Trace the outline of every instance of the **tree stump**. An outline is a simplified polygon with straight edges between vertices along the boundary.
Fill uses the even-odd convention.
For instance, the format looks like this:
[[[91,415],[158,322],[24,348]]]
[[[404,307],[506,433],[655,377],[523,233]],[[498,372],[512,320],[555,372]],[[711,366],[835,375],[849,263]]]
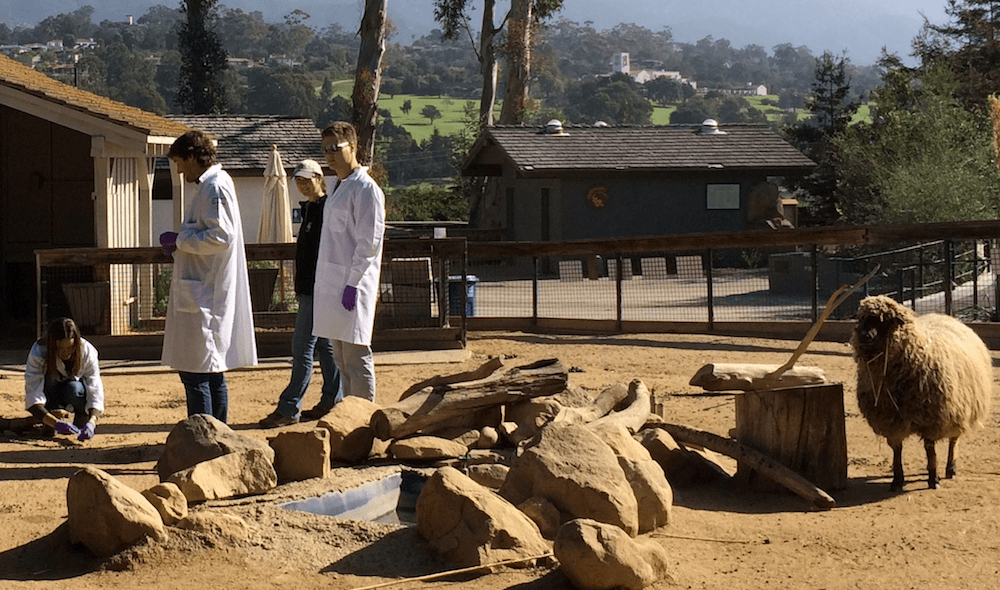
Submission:
[[[739,442],[768,456],[789,468],[824,490],[844,489],[847,482],[847,452],[843,394],[843,384],[837,383],[768,390],[750,391],[736,395],[736,438]],[[737,479],[758,490],[776,490],[782,488],[768,479],[760,476],[748,466],[738,463]]]

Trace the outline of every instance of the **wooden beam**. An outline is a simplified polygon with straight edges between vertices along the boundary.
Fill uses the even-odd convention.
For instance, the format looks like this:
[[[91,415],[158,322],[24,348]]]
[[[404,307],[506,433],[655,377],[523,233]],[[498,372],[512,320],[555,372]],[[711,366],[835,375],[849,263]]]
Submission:
[[[804,228],[781,231],[722,232],[678,235],[579,240],[556,242],[473,242],[468,245],[468,259],[473,260],[505,260],[515,257],[550,256],[582,256],[596,253],[605,254],[703,250],[712,248],[785,247],[821,245],[853,245],[948,239],[995,239],[1000,231],[1000,220],[915,224],[899,224],[883,226],[867,226]]]

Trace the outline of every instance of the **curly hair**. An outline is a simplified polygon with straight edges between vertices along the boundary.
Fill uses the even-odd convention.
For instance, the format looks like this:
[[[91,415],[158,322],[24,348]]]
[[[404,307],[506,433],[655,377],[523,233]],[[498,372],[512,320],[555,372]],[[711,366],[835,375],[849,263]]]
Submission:
[[[177,138],[172,144],[167,154],[168,158],[178,158],[185,159],[192,156],[200,166],[207,168],[218,163],[216,149],[212,141],[212,137],[203,131],[199,130],[192,130]]]

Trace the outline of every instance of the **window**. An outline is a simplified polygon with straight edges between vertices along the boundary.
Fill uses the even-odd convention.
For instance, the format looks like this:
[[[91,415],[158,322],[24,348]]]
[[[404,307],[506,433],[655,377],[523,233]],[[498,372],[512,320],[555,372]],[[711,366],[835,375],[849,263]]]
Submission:
[[[707,187],[707,198],[706,205],[708,210],[719,209],[740,209],[740,184],[709,184]]]

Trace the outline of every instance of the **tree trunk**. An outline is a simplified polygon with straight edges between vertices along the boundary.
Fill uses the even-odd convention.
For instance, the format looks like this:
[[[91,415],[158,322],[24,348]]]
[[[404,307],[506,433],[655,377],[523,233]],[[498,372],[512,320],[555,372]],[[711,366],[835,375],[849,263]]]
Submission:
[[[692,444],[726,455],[756,470],[763,475],[782,485],[819,508],[826,509],[834,508],[836,501],[824,491],[800,475],[773,459],[755,450],[736,441],[718,436],[712,433],[676,424],[663,423],[656,426],[668,432],[677,442]]]
[[[377,106],[381,80],[381,64],[385,49],[387,9],[388,0],[366,0],[360,30],[361,40],[358,57],[353,94],[353,121],[358,131],[358,145],[357,154],[359,162],[363,165],[370,165],[374,157],[374,140],[377,121]]]
[[[848,459],[844,413],[843,384],[838,383],[765,391],[750,391],[736,396],[735,404],[736,424],[736,439],[743,444],[759,451],[788,467],[825,490],[844,489],[847,485]],[[739,463],[737,475],[755,489],[772,489],[770,482],[761,482],[754,472],[753,466]]]
[[[533,20],[533,0],[512,0],[508,25],[506,47],[507,66],[506,88],[501,111],[500,124],[518,125],[522,123],[528,99]]]
[[[384,440],[405,437],[451,419],[488,407],[501,405],[523,399],[552,394],[564,390],[568,380],[567,371],[559,361],[551,359],[512,369],[502,374],[475,381],[426,388],[392,405],[376,411],[371,418],[371,427],[379,439]]]
[[[493,124],[493,112],[495,104],[498,79],[498,65],[494,43],[496,32],[494,25],[495,13],[495,0],[484,0],[484,11],[480,36],[481,71],[483,75],[483,79],[480,110],[480,124],[485,127]]]
[[[689,382],[690,385],[699,386],[708,391],[727,391],[738,390],[742,391],[763,390],[826,383],[825,375],[822,369],[817,367],[793,367],[778,375],[774,374],[779,365],[724,363],[709,363],[700,368]]]

